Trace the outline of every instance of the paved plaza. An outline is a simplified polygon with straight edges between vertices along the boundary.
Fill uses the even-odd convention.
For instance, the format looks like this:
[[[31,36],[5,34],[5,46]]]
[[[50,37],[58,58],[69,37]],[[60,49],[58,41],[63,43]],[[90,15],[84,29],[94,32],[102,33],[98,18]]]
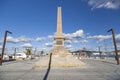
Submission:
[[[80,60],[87,64],[86,67],[83,68],[79,67],[52,67],[48,66],[50,67],[46,67],[38,68],[40,67],[35,67],[34,64],[36,61],[41,60],[39,59],[37,60],[32,60],[22,61],[18,61],[4,62],[2,66],[0,66],[0,80],[120,80],[120,65],[116,65],[116,61],[113,59],[105,59],[107,60],[103,59],[102,60],[96,59],[82,59]]]

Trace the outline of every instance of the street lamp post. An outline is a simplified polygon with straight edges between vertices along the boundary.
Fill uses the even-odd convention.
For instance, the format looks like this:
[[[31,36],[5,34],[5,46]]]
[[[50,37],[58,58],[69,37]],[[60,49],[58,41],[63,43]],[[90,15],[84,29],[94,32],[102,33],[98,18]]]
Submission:
[[[6,42],[7,33],[8,33],[12,34],[13,33],[9,31],[5,31],[4,39],[3,44],[1,57],[0,61],[0,65],[2,65],[2,61],[4,53],[5,46]]]
[[[15,61],[16,52],[16,48],[14,48],[14,59]]]
[[[99,54],[101,60],[101,49],[100,51],[101,47],[102,46],[98,46]]]
[[[108,32],[112,31],[113,40],[114,44],[115,52],[116,55],[115,58],[117,62],[117,65],[119,65],[119,60],[118,53],[117,49],[115,36],[114,33],[114,29],[111,29],[106,32]]]

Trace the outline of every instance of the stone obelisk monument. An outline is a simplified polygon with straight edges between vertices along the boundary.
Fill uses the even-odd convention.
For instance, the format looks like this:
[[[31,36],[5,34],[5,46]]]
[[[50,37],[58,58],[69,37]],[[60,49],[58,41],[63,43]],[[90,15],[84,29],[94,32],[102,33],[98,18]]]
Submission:
[[[76,60],[70,52],[66,49],[65,48],[64,46],[65,36],[62,31],[62,8],[59,6],[57,10],[57,29],[56,33],[54,37],[54,41],[55,41],[54,47],[51,53],[52,53],[52,55],[51,66],[63,67],[67,67],[70,66],[68,67],[72,66],[70,67],[75,66],[79,66],[84,65],[84,63],[79,61],[80,60]]]
[[[85,64],[84,63],[80,61],[75,59],[75,57],[73,57],[73,56],[68,50],[64,48],[64,44],[65,38],[64,34],[62,32],[62,11],[61,7],[58,7],[57,16],[57,30],[55,35],[54,38],[55,43],[54,44],[54,48],[50,51],[50,55],[46,56],[47,57],[43,57],[45,58],[35,63],[35,66],[40,67],[49,67],[47,66],[51,67],[49,66],[54,67],[73,67],[84,66]]]
[[[54,49],[52,51],[53,54],[66,54],[70,52],[68,50],[64,48],[64,44],[65,38],[64,34],[62,32],[62,8],[60,7],[58,7],[57,16],[57,30],[55,35],[54,38],[55,43],[54,44]]]
[[[55,43],[54,47],[55,46],[56,47],[60,46],[58,47],[64,47],[64,43],[65,37],[62,32],[62,12],[61,7],[58,7],[58,10],[57,14],[58,12],[57,17],[57,31],[54,37]]]

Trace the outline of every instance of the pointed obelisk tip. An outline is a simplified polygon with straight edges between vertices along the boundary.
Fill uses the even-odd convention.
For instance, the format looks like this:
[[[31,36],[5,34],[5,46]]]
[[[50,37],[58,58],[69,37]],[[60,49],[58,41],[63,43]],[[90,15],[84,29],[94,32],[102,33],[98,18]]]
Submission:
[[[59,0],[58,3],[58,7],[61,7],[62,1],[63,0]]]

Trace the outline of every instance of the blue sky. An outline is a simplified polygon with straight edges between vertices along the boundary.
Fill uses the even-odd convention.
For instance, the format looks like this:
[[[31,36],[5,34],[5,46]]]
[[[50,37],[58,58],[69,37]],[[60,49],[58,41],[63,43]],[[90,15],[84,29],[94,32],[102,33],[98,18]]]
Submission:
[[[0,47],[2,47],[2,43],[4,35],[5,30],[9,30],[14,34],[8,34],[6,48],[10,48],[16,47],[20,48],[25,47],[30,47],[39,49],[44,49],[49,50],[53,48],[53,37],[56,31],[57,19],[57,8],[60,4],[62,8],[62,20],[63,32],[67,38],[65,42],[65,47],[71,50],[74,50],[81,49],[84,47],[89,50],[97,50],[97,46],[101,46],[101,48],[104,52],[105,48],[108,50],[113,50],[113,45],[112,41],[111,32],[107,33],[107,30],[114,28],[116,36],[118,49],[119,49],[120,45],[120,0],[69,0],[21,0],[0,0]]]

